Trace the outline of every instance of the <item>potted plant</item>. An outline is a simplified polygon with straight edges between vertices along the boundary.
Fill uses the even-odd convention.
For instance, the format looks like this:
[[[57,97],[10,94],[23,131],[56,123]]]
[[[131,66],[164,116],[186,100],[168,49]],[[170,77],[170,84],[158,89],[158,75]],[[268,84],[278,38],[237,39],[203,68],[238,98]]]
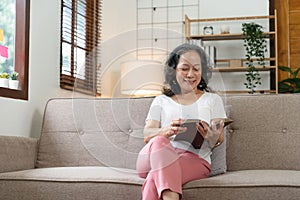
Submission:
[[[253,61],[257,61],[257,64],[264,67],[265,65],[264,58],[265,60],[265,53],[267,50],[267,43],[265,39],[264,40],[263,28],[261,25],[251,22],[253,23],[243,23],[242,26],[242,30],[244,37],[245,35],[244,41],[244,45],[246,52],[246,58],[247,62],[246,63],[248,67],[248,70],[246,74],[246,82],[243,84],[247,87],[246,88],[250,90],[249,93],[255,93],[255,89],[257,85],[261,85],[261,78],[259,72],[256,68]]]
[[[7,88],[9,84],[9,80],[8,77],[9,79],[9,74],[5,72],[3,73],[1,73],[0,76],[0,87],[6,87]]]
[[[19,74],[17,72],[13,71],[10,75],[9,84],[9,88],[12,89],[18,89],[19,83],[18,76]]]
[[[298,74],[300,70],[300,66],[299,68],[297,68],[294,72],[291,68],[283,66],[278,66],[278,69],[289,73],[289,78],[287,78],[278,82],[278,92],[281,93],[300,93],[300,78],[298,78]]]

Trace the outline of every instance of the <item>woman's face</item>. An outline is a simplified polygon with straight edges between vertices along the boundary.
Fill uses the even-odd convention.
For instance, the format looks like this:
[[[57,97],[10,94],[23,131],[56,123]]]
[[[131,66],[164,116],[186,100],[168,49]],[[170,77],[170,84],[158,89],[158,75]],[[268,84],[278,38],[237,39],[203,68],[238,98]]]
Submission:
[[[176,68],[176,79],[181,89],[181,93],[186,93],[194,91],[198,90],[197,89],[197,85],[200,83],[201,79],[201,74],[202,74],[201,70],[202,68],[201,63],[201,59],[199,55],[196,51],[188,51],[180,56],[178,64]]]

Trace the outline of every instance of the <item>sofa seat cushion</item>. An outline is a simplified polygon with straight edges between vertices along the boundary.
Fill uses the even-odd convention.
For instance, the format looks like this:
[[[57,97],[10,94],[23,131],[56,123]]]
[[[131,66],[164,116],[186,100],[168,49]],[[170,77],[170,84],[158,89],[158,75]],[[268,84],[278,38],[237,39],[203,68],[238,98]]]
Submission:
[[[183,196],[187,199],[249,199],[262,200],[271,199],[298,200],[300,195],[300,171],[288,170],[243,170],[241,171],[233,171],[206,179],[198,180],[190,182],[184,185]]]
[[[0,174],[0,194],[7,199],[41,199],[46,197],[50,199],[141,199],[141,189],[144,179],[139,178],[134,170],[120,168],[98,167],[60,167],[56,168],[45,168],[3,173]],[[300,196],[300,171],[284,170],[245,170],[230,172],[205,179],[193,181],[184,185],[183,195],[185,199],[199,199],[199,194],[205,199],[224,199],[241,199],[242,196],[246,199],[295,199]]]
[[[46,181],[61,182],[59,181],[68,182],[106,182],[104,183],[113,182],[123,184],[134,184],[141,185],[144,179],[138,177],[135,170],[129,169],[118,168],[104,167],[96,167],[64,167],[42,168],[32,169],[28,170],[11,172],[5,173],[0,174],[0,180],[6,179],[15,180]]]
[[[118,200],[131,199],[141,199],[141,187],[144,180],[138,177],[134,170],[118,168],[100,167],[59,167],[55,168],[40,168],[13,172],[1,173],[0,176],[0,189],[1,199],[12,200],[20,199],[24,200],[47,199],[62,199],[66,200],[83,199],[114,199]]]
[[[286,170],[243,170],[237,171],[228,172],[224,174],[212,177],[205,179],[193,181],[185,185],[185,188],[189,189],[197,187],[248,187],[271,186],[286,186],[299,187],[300,190],[300,171]]]

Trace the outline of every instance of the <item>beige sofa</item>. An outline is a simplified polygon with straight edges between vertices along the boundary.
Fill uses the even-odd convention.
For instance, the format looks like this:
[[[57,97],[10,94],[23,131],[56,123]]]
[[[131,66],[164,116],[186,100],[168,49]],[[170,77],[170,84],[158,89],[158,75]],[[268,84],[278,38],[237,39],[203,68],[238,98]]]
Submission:
[[[4,136],[0,136],[0,199],[10,200],[61,199],[104,199],[121,200],[128,199],[132,200],[141,199],[141,186],[144,181],[135,174],[135,163],[137,154],[143,145],[142,131],[145,117],[151,102],[153,98],[142,98],[138,99],[53,99],[48,102],[45,111],[41,135],[40,139]],[[246,95],[244,96],[231,96],[224,98],[226,105],[231,105],[230,117],[236,121],[227,130],[226,143],[217,148],[226,148],[227,173],[213,176],[206,179],[194,181],[184,185],[183,198],[188,200],[213,199],[251,199],[255,200],[280,199],[300,199],[300,116],[299,112],[300,104],[300,95]],[[225,162],[225,154],[221,152],[214,152],[213,156],[223,156]],[[219,164],[214,161],[212,167],[216,169]]]

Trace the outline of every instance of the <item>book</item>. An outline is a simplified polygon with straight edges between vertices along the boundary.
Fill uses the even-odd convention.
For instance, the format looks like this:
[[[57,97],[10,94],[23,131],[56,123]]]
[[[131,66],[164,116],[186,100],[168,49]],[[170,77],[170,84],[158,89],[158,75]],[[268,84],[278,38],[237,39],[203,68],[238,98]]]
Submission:
[[[174,141],[186,141],[190,143],[196,149],[200,149],[203,143],[204,139],[200,132],[198,132],[196,124],[200,122],[202,120],[196,119],[187,119],[181,125],[181,127],[187,127],[187,130],[184,132],[180,133],[175,136]],[[233,122],[233,120],[228,118],[225,118],[224,121],[224,127],[228,125]],[[216,125],[217,129],[220,127],[220,123],[219,121]],[[201,126],[201,123],[200,124]]]

